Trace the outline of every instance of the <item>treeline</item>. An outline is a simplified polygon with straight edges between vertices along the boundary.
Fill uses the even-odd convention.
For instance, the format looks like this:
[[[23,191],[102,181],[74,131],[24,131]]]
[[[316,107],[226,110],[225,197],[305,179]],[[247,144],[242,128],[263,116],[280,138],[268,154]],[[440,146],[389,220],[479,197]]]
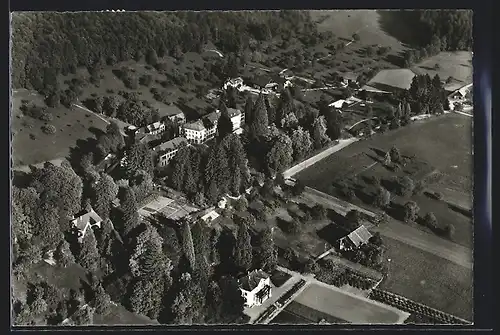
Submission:
[[[423,11],[416,11],[406,12],[405,14],[410,22],[414,22],[419,28],[415,29],[417,42],[415,43],[421,47],[414,50],[407,50],[404,55],[404,66],[408,67],[428,57],[433,56],[442,51],[460,51],[472,49],[472,11],[446,10],[425,10]]]
[[[168,55],[179,57],[183,53],[191,51],[200,52],[207,41],[212,41],[223,52],[237,52],[277,36],[288,38],[302,34],[318,35],[308,14],[297,11],[270,11],[268,12],[170,12],[116,13],[24,13],[14,15],[12,20],[13,86],[41,90],[58,74],[74,73],[77,67],[82,66],[92,69],[106,63],[111,65],[121,61],[139,58],[150,55],[153,51],[159,58]]]

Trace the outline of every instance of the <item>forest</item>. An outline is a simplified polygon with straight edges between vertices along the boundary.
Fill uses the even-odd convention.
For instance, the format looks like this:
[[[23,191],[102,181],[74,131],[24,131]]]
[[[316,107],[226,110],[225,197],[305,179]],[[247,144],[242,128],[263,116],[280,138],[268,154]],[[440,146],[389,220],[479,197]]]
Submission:
[[[59,74],[75,72],[77,67],[82,66],[91,70],[106,64],[111,65],[121,61],[137,59],[153,51],[160,57],[193,51],[200,52],[207,41],[211,41],[223,52],[237,52],[250,46],[254,46],[258,41],[266,41],[278,36],[285,39],[302,34],[315,36],[317,32],[307,12],[291,11],[268,11],[264,12],[150,12],[120,13],[20,13],[12,17],[12,62],[13,84],[14,88],[25,88],[39,90],[46,88],[46,84]]]

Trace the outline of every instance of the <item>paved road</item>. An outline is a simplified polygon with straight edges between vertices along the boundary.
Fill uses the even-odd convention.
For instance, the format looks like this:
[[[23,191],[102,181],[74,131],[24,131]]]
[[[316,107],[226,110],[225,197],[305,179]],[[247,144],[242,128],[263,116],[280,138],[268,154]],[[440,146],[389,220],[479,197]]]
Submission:
[[[472,269],[472,250],[452,242],[448,240],[412,227],[391,218],[388,222],[377,227],[371,227],[372,231],[378,232],[382,235],[396,240],[433,254],[469,269]],[[302,197],[316,202],[333,209],[341,214],[345,215],[350,209],[356,209],[370,215],[376,215],[375,213],[316,190],[311,190],[307,188]]]
[[[353,137],[348,139],[343,140],[339,140],[339,143],[322,151],[316,155],[290,168],[283,172],[283,176],[286,178],[290,177],[296,174],[330,155],[340,150],[357,141],[358,138]]]

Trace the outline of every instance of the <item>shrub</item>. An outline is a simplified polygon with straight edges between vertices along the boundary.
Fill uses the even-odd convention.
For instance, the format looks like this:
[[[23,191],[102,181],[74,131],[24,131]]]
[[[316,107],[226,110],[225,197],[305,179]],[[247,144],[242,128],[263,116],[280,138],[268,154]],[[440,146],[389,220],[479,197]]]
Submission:
[[[411,194],[413,191],[415,187],[413,180],[407,176],[405,176],[403,177],[398,179],[399,189],[398,188],[399,194],[399,195],[403,196],[407,196]]]
[[[455,226],[452,224],[448,224],[445,229],[445,233],[448,238],[452,239],[454,235],[455,231]]]
[[[350,200],[354,199],[355,198],[355,194],[353,190],[351,189],[347,189],[345,193],[344,193],[347,199]]]
[[[42,131],[46,134],[54,134],[56,131],[56,127],[52,125],[48,124],[49,125],[45,125],[41,127]]]
[[[430,212],[425,215],[424,220],[426,226],[432,229],[437,229],[438,225],[437,219],[434,214],[435,213]]]
[[[327,214],[327,211],[325,207],[320,204],[316,204],[311,210],[312,217],[317,220],[321,220],[326,218]]]
[[[49,122],[53,120],[53,116],[52,114],[47,112],[43,112],[40,116],[40,120],[44,121]]]
[[[413,194],[417,195],[422,194],[425,188],[425,183],[421,180],[420,180],[416,182],[415,185],[413,192]]]

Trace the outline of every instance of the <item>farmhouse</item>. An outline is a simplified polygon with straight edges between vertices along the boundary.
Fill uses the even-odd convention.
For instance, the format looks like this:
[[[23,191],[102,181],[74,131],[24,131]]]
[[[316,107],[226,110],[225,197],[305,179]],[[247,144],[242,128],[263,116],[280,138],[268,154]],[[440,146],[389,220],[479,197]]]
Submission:
[[[351,250],[359,248],[362,245],[367,243],[372,236],[370,232],[366,228],[363,224],[361,226],[351,232],[347,235],[343,237],[338,240],[338,246],[339,250]]]
[[[395,91],[406,90],[410,88],[412,81],[415,76],[415,74],[412,70],[408,69],[387,69],[381,71],[367,83],[367,86],[372,87],[379,90],[386,91],[394,92]]]
[[[92,209],[89,211],[85,211],[81,213],[76,214],[71,222],[72,228],[76,231],[79,243],[81,243],[84,237],[87,230],[88,229],[96,226],[100,228],[102,220],[98,214]]]
[[[239,288],[241,292],[242,296],[245,300],[245,306],[249,307],[261,305],[264,301],[271,297],[271,288],[270,277],[266,273],[261,270],[254,270],[238,280],[239,284]]]
[[[183,137],[178,137],[171,140],[161,144],[157,146],[152,149],[156,157],[156,161],[158,166],[163,167],[167,166],[170,161],[176,154],[179,149],[180,148],[185,145],[189,145],[187,139]]]

